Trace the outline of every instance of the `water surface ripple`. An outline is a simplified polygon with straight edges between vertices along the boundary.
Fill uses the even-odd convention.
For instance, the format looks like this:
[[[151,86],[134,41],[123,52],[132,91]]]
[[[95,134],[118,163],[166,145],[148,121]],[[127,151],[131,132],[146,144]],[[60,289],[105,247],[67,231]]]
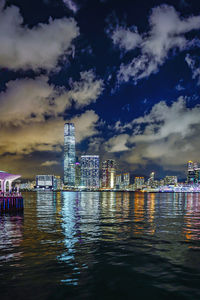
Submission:
[[[51,299],[145,299],[149,296],[153,299],[194,299],[200,299],[200,194],[184,194],[116,192],[42,192],[23,193],[25,206],[23,214],[0,214],[0,299]]]

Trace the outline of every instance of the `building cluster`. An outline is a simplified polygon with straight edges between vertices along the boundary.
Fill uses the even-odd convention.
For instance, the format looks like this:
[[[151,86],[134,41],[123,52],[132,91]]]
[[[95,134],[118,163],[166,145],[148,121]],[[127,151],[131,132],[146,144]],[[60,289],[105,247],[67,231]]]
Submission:
[[[200,183],[200,168],[197,162],[188,161],[187,179],[187,184],[193,184],[191,185],[198,184]]]
[[[155,172],[152,172],[147,180],[141,176],[132,177],[130,173],[126,172],[127,173],[118,174],[115,160],[111,159],[107,159],[100,164],[99,155],[82,155],[79,160],[76,158],[75,135],[75,127],[73,123],[65,123],[64,128],[64,176],[62,181],[61,177],[52,175],[36,175],[36,182],[30,182],[21,184],[21,189],[25,189],[30,190],[34,189],[67,190],[71,190],[75,189],[82,190],[123,190],[134,191],[138,190],[147,191],[162,191],[169,190],[169,188],[176,188],[178,185],[177,176],[167,176],[161,180],[155,180]],[[188,166],[187,180],[186,185],[192,185],[200,183],[200,169],[197,163],[189,161]]]

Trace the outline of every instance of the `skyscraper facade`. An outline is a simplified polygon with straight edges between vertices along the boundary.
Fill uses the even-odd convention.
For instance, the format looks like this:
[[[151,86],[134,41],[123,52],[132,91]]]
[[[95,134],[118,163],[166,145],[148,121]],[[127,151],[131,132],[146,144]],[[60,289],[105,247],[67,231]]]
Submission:
[[[124,188],[128,188],[128,187],[130,184],[130,173],[124,173],[123,176],[123,184]]]
[[[70,187],[74,187],[75,185],[75,127],[73,123],[65,123],[64,128],[64,182],[65,186]]]
[[[81,164],[78,162],[76,162],[75,167],[75,187],[77,188],[81,186]]]
[[[109,159],[109,160],[104,161],[102,164],[102,179],[101,184],[102,188],[111,189],[115,188],[115,184],[116,170],[116,165],[114,160]]]
[[[117,175],[116,176],[116,189],[121,189],[122,185],[122,176],[123,175],[119,174]]]
[[[139,176],[135,177],[134,182],[134,186],[136,190],[141,190],[143,187],[145,182],[144,177],[137,177]]]
[[[166,176],[164,179],[164,185],[176,185],[178,181],[177,176]]]
[[[152,187],[152,189],[155,185],[155,176],[154,178],[155,174],[154,172],[151,172],[150,176],[147,182],[148,187]]]
[[[84,155],[82,156],[81,157],[81,185],[82,187],[91,189],[95,188],[99,188],[99,156],[97,155]]]
[[[195,182],[195,166],[193,162],[192,161],[188,161],[188,165],[187,176],[187,184],[194,184]]]
[[[200,169],[197,162],[188,161],[190,162],[188,162],[187,179],[187,183],[190,184],[199,184],[200,182]]]

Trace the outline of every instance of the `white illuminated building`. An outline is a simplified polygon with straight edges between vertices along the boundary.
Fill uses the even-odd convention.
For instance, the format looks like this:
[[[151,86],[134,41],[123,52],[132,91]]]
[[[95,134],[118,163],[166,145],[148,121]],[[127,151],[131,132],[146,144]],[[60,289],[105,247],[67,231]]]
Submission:
[[[85,155],[81,156],[81,186],[82,188],[95,189],[99,188],[99,156],[97,155]]]
[[[64,130],[64,182],[65,186],[70,187],[74,187],[75,185],[75,127],[73,123],[65,123]]]

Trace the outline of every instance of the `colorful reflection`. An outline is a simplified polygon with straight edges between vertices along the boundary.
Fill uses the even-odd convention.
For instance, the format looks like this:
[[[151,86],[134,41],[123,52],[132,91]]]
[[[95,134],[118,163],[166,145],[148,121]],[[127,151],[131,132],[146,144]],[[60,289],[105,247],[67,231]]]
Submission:
[[[154,218],[155,214],[155,197],[156,197],[155,193],[149,193],[147,197],[147,208],[148,222],[150,226],[149,227],[149,232],[150,234],[154,234],[155,230]]]
[[[184,231],[186,241],[195,240],[200,240],[200,194],[198,193],[189,193],[191,194],[186,194],[187,196],[185,200],[185,207],[184,224],[185,222]]]
[[[4,262],[14,261],[18,261],[21,257],[23,252],[19,251],[19,246],[21,245],[23,237],[23,213],[15,213],[17,214],[12,214],[0,215],[0,265]]]
[[[144,221],[144,212],[145,214],[144,205],[144,193],[137,192],[135,193],[134,202],[134,227],[133,229],[135,234],[140,234],[143,229],[144,231],[145,226]]]

